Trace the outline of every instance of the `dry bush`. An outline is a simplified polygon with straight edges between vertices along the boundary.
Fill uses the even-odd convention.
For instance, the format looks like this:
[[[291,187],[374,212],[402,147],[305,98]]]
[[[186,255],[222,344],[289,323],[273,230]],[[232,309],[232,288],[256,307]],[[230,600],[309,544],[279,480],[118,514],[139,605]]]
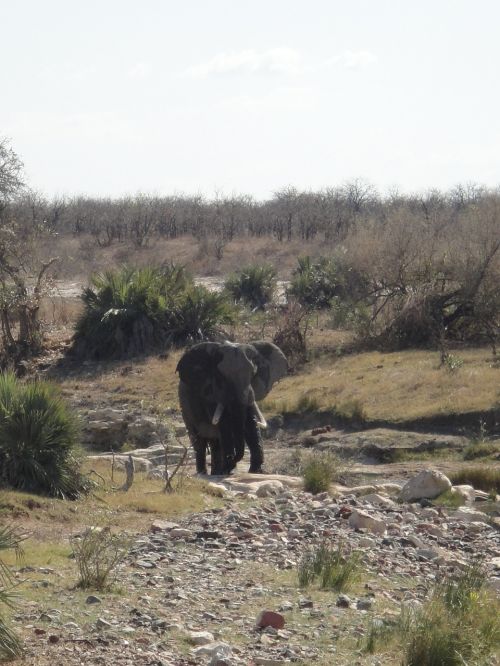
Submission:
[[[71,543],[79,574],[77,586],[84,589],[92,588],[98,590],[109,589],[116,578],[118,571],[118,566],[122,563],[129,551],[132,539],[126,534],[113,534],[109,528],[88,528],[81,536],[73,538]]]
[[[273,341],[283,352],[287,358],[291,369],[304,362],[307,358],[307,338],[309,319],[309,311],[296,301],[290,300],[287,305],[282,311],[276,325],[276,331],[273,337]]]

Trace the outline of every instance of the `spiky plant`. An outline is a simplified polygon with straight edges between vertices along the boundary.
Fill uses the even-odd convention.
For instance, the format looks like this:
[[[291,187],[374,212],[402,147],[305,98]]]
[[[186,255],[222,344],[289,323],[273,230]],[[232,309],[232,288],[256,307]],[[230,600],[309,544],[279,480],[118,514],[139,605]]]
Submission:
[[[8,625],[2,612],[0,612],[0,660],[5,660],[12,659],[20,655],[21,651],[21,641]],[[25,537],[15,528],[11,526],[0,526],[0,552],[6,550],[15,550],[17,556],[22,555],[21,542]],[[0,606],[12,607],[15,599],[12,593],[13,581],[10,571],[0,558]]]
[[[219,325],[233,322],[233,311],[224,294],[211,292],[203,286],[195,286],[188,290],[172,310],[171,317],[171,325],[174,341],[179,342],[188,342],[206,339],[214,335]]]
[[[76,418],[55,388],[46,382],[34,382],[23,384],[12,373],[1,373],[0,378],[0,483],[16,488],[45,493],[54,496],[76,498],[85,487],[85,483],[79,471],[79,466],[74,454],[78,441],[78,428]]]
[[[158,267],[136,268],[125,267],[117,271],[111,271],[93,276],[90,287],[83,291],[84,310],[77,323],[75,335],[75,350],[82,356],[98,358],[121,358],[145,353],[166,347],[169,343],[210,337],[218,325],[230,319],[229,309],[224,297],[210,292],[202,287],[195,287],[191,278],[182,266],[171,264]]]
[[[228,278],[225,284],[225,288],[236,302],[242,302],[253,309],[263,309],[265,305],[272,301],[276,288],[276,270],[270,265],[265,264],[263,265],[251,265],[244,268]]]

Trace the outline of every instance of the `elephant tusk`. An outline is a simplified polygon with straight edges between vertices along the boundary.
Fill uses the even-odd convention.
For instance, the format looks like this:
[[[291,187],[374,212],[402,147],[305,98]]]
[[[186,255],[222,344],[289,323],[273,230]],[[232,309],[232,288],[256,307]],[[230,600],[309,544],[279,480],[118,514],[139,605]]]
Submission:
[[[218,424],[221,417],[224,409],[224,405],[223,404],[219,402],[214,413],[212,420],[212,425],[215,425],[214,426]]]
[[[255,402],[255,408],[257,416],[257,425],[258,425],[264,429],[267,428],[267,423],[257,404]]]

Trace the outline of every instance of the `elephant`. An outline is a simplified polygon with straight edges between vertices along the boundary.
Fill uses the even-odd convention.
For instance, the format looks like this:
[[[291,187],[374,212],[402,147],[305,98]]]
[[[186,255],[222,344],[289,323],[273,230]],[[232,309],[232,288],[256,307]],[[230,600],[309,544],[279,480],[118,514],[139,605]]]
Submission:
[[[287,358],[277,346],[270,342],[256,341],[248,344],[225,342],[203,342],[195,345],[185,352],[179,361],[176,370],[179,375],[179,399],[183,417],[196,457],[196,469],[198,473],[207,474],[206,458],[207,446],[211,452],[211,474],[229,474],[243,457],[245,441],[250,451],[250,472],[261,473],[264,460],[260,428],[267,425],[256,402],[267,395],[276,381],[282,378],[288,371]]]

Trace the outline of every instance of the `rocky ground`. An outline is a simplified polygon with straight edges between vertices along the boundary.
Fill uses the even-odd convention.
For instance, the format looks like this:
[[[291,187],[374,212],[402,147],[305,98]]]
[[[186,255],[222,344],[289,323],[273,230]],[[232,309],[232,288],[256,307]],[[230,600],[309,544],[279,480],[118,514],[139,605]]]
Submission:
[[[366,654],[363,648],[370,625],[394,622],[402,606],[420,604],[435,580],[479,557],[484,562],[490,586],[500,594],[500,534],[498,524],[479,509],[484,506],[485,494],[459,488],[468,504],[455,510],[433,507],[428,500],[402,501],[435,492],[435,483],[445,490],[451,484],[439,473],[411,479],[401,491],[401,483],[388,482],[350,488],[332,487],[332,492],[313,496],[300,490],[300,480],[292,477],[239,474],[229,479],[215,479],[212,491],[221,495],[222,507],[171,521],[146,519],[146,532],[134,536],[128,557],[117,573],[115,591],[95,594],[63,586],[54,568],[19,568],[18,575],[28,586],[46,589],[44,600],[23,604],[13,619],[17,630],[25,636],[26,652],[24,664],[32,666],[110,664],[145,666],[224,665],[322,664],[400,664],[400,656],[388,650],[375,655]],[[298,587],[297,565],[305,551],[326,541],[342,548],[344,553],[360,552],[362,577],[345,593]]]

